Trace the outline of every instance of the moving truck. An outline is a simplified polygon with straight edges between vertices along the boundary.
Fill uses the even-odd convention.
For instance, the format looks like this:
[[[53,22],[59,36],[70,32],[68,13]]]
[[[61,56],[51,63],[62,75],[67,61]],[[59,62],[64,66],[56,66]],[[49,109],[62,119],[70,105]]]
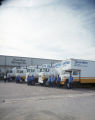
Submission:
[[[42,66],[28,66],[27,68],[26,77],[25,81],[27,82],[27,78],[28,76],[32,76],[33,75],[35,79],[35,83],[38,83],[39,74],[41,67]]]
[[[95,83],[95,61],[86,60],[78,59],[69,59],[62,61],[63,66],[62,64],[62,70],[60,74],[61,78],[62,85],[63,84],[67,83],[68,77],[69,79],[70,73],[73,77],[75,79],[72,81],[80,83],[86,83],[84,84],[89,83]]]
[[[12,69],[8,71],[7,75],[7,79],[10,75],[11,80],[15,80],[17,71],[17,68],[16,67],[12,68]]]
[[[54,75],[55,73],[55,72],[52,66],[50,65],[52,64],[43,64],[41,69],[40,70],[39,74],[39,78],[38,82],[41,84],[46,85],[46,83],[48,79],[48,77]]]
[[[20,76],[21,80],[20,82],[25,82],[27,69],[26,67],[22,67],[18,69],[17,68],[16,76]]]
[[[43,64],[39,74],[39,78],[38,82],[41,84],[46,85],[46,83],[50,75],[52,77],[54,74],[55,78],[56,78],[60,71],[60,69],[61,63],[58,63],[54,64],[50,65],[52,64]]]

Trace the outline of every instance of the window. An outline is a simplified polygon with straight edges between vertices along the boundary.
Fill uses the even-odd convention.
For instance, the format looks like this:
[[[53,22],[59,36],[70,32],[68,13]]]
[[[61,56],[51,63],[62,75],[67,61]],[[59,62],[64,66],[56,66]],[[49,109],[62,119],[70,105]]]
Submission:
[[[42,68],[44,69],[40,69],[40,72],[47,72],[51,71],[47,68]]]
[[[49,72],[49,69],[47,69],[46,72]]]
[[[68,72],[64,71],[63,74],[71,74]]]
[[[73,71],[73,75],[78,75],[78,71]]]
[[[20,71],[20,73],[23,73],[23,71]]]
[[[20,73],[19,69],[18,71],[17,69],[17,73]]]
[[[8,71],[11,73],[12,73],[12,70]]]
[[[31,69],[31,72],[35,72],[35,69]]]
[[[27,69],[27,72],[30,72],[30,69]]]
[[[42,69],[40,69],[40,72],[42,72]]]

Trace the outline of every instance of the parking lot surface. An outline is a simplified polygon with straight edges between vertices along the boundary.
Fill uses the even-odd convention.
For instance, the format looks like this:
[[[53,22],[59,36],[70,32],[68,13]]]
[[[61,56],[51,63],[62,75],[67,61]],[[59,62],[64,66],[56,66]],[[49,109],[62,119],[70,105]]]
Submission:
[[[0,120],[95,120],[95,88],[74,88],[70,90],[69,90],[65,88],[60,88],[62,89],[43,87],[38,85],[36,86],[28,86],[25,84],[7,83],[2,83],[1,81],[0,86]]]

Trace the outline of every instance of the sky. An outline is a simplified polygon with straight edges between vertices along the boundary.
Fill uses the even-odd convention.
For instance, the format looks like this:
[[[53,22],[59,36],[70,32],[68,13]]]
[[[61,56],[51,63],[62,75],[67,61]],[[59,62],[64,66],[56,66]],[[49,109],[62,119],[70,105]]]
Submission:
[[[0,55],[22,56],[27,57],[44,58],[53,59],[57,59],[61,60],[69,58],[75,58],[84,59],[95,60],[95,0],[4,0],[0,6]]]

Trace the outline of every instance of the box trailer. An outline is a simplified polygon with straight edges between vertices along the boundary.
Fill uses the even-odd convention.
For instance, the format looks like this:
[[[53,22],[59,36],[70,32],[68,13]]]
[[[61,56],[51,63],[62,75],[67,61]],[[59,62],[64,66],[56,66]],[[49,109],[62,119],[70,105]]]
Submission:
[[[86,60],[78,59],[66,59],[68,60],[64,60],[62,63],[63,65],[62,70],[60,74],[61,78],[61,83],[64,84],[66,83],[71,73],[72,77],[73,75],[73,80],[74,82],[85,83],[95,83],[95,61]]]

